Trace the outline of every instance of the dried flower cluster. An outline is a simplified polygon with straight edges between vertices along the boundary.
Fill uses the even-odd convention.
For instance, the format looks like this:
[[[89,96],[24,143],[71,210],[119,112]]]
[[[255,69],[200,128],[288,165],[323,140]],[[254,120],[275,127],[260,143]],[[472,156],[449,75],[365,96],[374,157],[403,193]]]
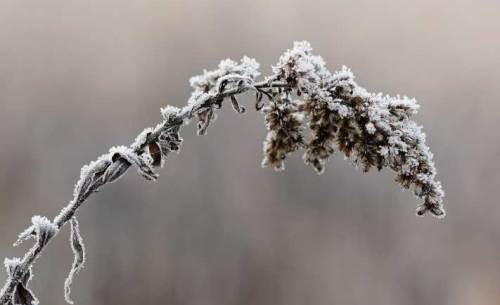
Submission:
[[[399,96],[393,97],[369,93],[355,82],[352,72],[344,66],[341,71],[331,74],[327,69],[321,57],[313,55],[310,45],[306,42],[295,43],[294,48],[286,52],[273,69],[277,80],[282,80],[296,90],[297,95],[303,95],[302,110],[312,134],[305,147],[304,161],[312,166],[321,174],[324,170],[325,164],[336,149],[367,171],[374,166],[379,170],[389,166],[396,174],[396,180],[405,188],[413,187],[416,196],[423,199],[424,203],[417,208],[417,215],[424,215],[427,211],[438,217],[443,217],[445,213],[442,204],[444,194],[440,182],[435,180],[436,172],[432,158],[432,154],[425,143],[425,135],[417,124],[409,118],[418,111],[418,105],[414,99]],[[279,154],[282,148],[266,150],[266,156]],[[281,130],[274,127],[271,132]]]
[[[181,109],[169,106],[162,109],[163,121],[154,127],[144,129],[130,146],[114,147],[96,160],[82,167],[79,179],[75,186],[73,198],[52,221],[40,216],[33,216],[31,226],[22,233],[14,246],[32,237],[36,241],[23,258],[5,259],[8,279],[0,293],[0,304],[31,305],[39,303],[27,286],[32,275],[31,267],[48,243],[66,223],[70,222],[71,230],[70,244],[74,254],[74,261],[64,287],[66,301],[71,304],[70,287],[76,273],[82,268],[85,261],[85,249],[76,216],[76,212],[92,193],[96,192],[104,185],[118,180],[132,165],[145,179],[154,181],[159,177],[154,168],[163,166],[169,152],[179,152],[182,141],[178,130],[193,117],[198,120],[198,134],[203,135],[216,117],[215,113],[227,98],[236,112],[243,113],[246,109],[237,102],[236,95],[252,90],[256,96],[255,109],[263,113],[268,133],[264,142],[264,157],[262,165],[281,170],[288,155],[302,148],[304,162],[311,165],[318,173],[322,173],[329,158],[337,149],[366,171],[374,167],[380,170],[387,167],[396,172],[396,180],[405,188],[412,187],[415,195],[424,201],[417,209],[417,215],[423,215],[428,212],[437,217],[444,217],[445,213],[442,204],[444,194],[440,182],[435,179],[436,173],[431,153],[425,143],[425,135],[417,124],[410,119],[419,107],[414,99],[399,96],[393,97],[369,93],[355,82],[353,74],[345,67],[337,73],[330,73],[321,57],[312,54],[312,50],[308,42],[299,42],[281,56],[271,75],[263,81],[257,82],[259,64],[253,59],[245,57],[238,63],[228,59],[221,62],[216,70],[204,71],[202,75],[191,78],[190,83],[194,90],[186,106]]]
[[[268,132],[267,136],[264,142],[264,159],[262,163],[262,167],[271,166],[278,170],[284,170],[284,162],[287,156],[303,146],[303,115],[299,110],[298,102],[290,100],[290,94],[286,93],[280,93],[272,92],[275,93],[272,100],[262,108]]]

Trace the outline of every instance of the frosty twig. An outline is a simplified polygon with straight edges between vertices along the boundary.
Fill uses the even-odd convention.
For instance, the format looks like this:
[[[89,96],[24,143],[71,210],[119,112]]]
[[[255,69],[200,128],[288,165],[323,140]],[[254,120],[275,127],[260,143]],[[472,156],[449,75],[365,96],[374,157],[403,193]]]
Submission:
[[[74,275],[82,268],[85,260],[84,246],[76,216],[77,211],[89,196],[106,184],[116,181],[131,167],[135,167],[141,176],[149,180],[155,180],[159,177],[153,168],[163,166],[169,152],[179,152],[182,141],[179,132],[181,127],[193,118],[198,120],[198,134],[203,136],[216,117],[216,112],[227,98],[236,112],[244,114],[245,108],[238,103],[236,96],[248,91],[254,92],[256,96],[255,108],[264,114],[268,134],[264,142],[264,155],[263,166],[271,166],[278,170],[284,169],[286,156],[298,150],[304,149],[303,160],[319,173],[323,172],[327,161],[337,149],[366,171],[374,167],[378,169],[389,168],[396,173],[396,181],[406,188],[412,188],[415,195],[424,201],[416,210],[420,216],[428,212],[437,217],[444,217],[445,213],[442,204],[444,194],[440,182],[435,179],[436,173],[431,153],[425,143],[425,135],[417,124],[409,118],[419,109],[416,100],[401,96],[392,97],[369,93],[355,82],[353,74],[345,66],[340,72],[330,73],[321,57],[312,54],[312,50],[308,42],[299,42],[281,56],[272,75],[257,83],[259,64],[253,59],[245,57],[238,63],[228,59],[222,61],[216,69],[191,78],[190,83],[194,90],[186,106],[181,109],[171,106],[162,109],[163,121],[154,127],[144,129],[130,146],[114,147],[94,161],[82,167],[79,179],[75,186],[73,198],[52,221],[40,216],[33,217],[31,226],[22,233],[15,245],[33,237],[35,243],[22,258],[5,259],[8,278],[0,294],[0,304],[30,305],[39,303],[27,286],[32,274],[31,267],[48,243],[67,222],[71,224],[71,244],[75,257],[69,276],[65,283],[65,299],[72,304],[69,294]]]

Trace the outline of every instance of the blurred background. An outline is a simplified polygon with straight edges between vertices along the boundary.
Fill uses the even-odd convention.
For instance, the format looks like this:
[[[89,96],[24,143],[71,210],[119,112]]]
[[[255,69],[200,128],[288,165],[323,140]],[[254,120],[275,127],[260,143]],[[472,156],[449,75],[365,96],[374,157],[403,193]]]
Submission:
[[[78,214],[88,254],[87,266],[74,281],[73,297],[77,304],[174,304],[199,305],[250,304],[268,305],[393,304],[500,304],[500,208],[498,190],[500,179],[500,89],[500,2],[496,0],[285,1],[101,0],[1,0],[0,5],[0,257],[20,256],[26,250],[11,247],[19,232],[28,226],[33,213],[53,217],[70,198],[81,167],[108,150],[110,146],[130,143],[141,130],[160,121],[160,107],[170,104],[183,107],[190,93],[188,78],[214,66],[223,58],[256,57],[264,75],[294,40],[309,40],[317,53],[323,56],[332,71],[346,65],[353,69],[359,83],[371,91],[415,96],[422,107],[415,119],[424,126],[446,194],[446,219],[416,218],[413,211],[419,202],[410,192],[401,192],[389,172],[363,174],[338,155],[330,161],[326,173],[320,177],[302,163],[300,152],[288,161],[286,172],[260,168],[262,141],[266,135],[262,117],[253,111],[241,116],[226,105],[205,137],[196,137],[194,123],[181,130],[185,140],[181,153],[169,159],[157,183],[148,183],[131,170],[120,182],[108,186],[90,199]],[[32,287],[43,304],[63,304],[63,283],[72,262],[67,227],[37,262]],[[250,95],[240,101],[251,105],[255,99]],[[0,281],[7,277],[2,269]]]

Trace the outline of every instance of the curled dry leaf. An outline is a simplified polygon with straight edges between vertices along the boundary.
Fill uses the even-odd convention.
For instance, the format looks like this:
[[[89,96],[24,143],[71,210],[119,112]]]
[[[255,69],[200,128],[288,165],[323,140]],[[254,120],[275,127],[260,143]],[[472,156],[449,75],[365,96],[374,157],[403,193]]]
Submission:
[[[152,160],[151,166],[158,167],[162,166],[163,157],[162,154],[161,149],[158,143],[156,142],[152,142],[148,144],[148,152]]]
[[[174,128],[161,134],[160,135],[158,139],[158,143],[160,147],[162,154],[166,157],[170,151],[178,152],[182,143],[183,139],[179,136],[178,129],[179,128]]]
[[[56,234],[58,230],[57,226],[45,217],[37,215],[32,217],[32,225],[29,227],[19,235],[18,240],[14,244],[14,246],[20,245],[24,241],[31,238],[35,238],[39,246],[42,247],[50,240],[50,238]]]
[[[245,113],[246,110],[244,106],[240,106],[237,100],[234,96],[231,96],[231,101],[233,109],[238,113]]]
[[[127,161],[127,160],[119,158],[119,155],[115,155],[115,157],[113,161],[107,169],[104,175],[104,179],[108,182],[110,183],[114,182],[118,179],[123,176],[130,166],[132,164]]]
[[[199,121],[197,125],[198,133],[198,135],[205,135],[208,127],[209,127],[210,123],[211,123],[216,120],[216,118],[213,107],[201,111],[196,114],[196,117],[197,115]]]
[[[133,165],[137,167],[138,172],[144,177],[149,180],[156,180],[158,176],[153,170],[149,164],[131,148],[124,146],[115,147],[111,148],[109,154],[113,163],[127,161],[129,165]]]
[[[84,267],[85,259],[85,249],[82,238],[80,233],[78,220],[73,216],[70,221],[71,227],[70,242],[71,246],[74,256],[74,260],[69,274],[65,281],[64,287],[64,291],[65,299],[69,304],[74,304],[70,297],[71,289],[71,285],[73,281],[74,276]]]
[[[79,179],[75,186],[74,192],[74,196],[77,201],[81,199],[86,197],[90,193],[97,190],[105,182],[102,178],[107,169],[111,163],[109,159],[108,161],[107,155],[103,155],[96,160],[82,167]]]
[[[23,273],[21,266],[22,262],[18,257],[11,259],[5,259],[4,262],[7,272],[10,278],[19,277],[21,278],[16,284],[12,293],[9,300],[12,305],[36,305],[39,303],[38,300],[30,289],[28,289],[28,283],[32,276],[31,267]]]

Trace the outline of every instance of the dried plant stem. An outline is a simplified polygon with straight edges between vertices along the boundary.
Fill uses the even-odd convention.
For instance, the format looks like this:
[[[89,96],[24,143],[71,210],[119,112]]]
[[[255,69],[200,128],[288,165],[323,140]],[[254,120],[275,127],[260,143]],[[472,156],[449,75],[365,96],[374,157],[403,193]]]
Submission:
[[[136,147],[131,147],[139,155],[143,154],[148,145],[157,141],[161,133],[176,126],[181,126],[185,120],[191,119],[196,112],[211,108],[221,99],[243,93],[249,90],[264,90],[273,88],[286,87],[286,84],[278,81],[263,81],[253,85],[243,86],[227,90],[211,97],[201,103],[189,105],[182,109],[182,111],[167,121],[164,121],[162,126],[148,135],[144,143]],[[45,243],[36,243],[23,257],[14,275],[9,277],[3,287],[0,293],[0,304],[9,304],[12,295],[16,286],[26,274],[52,238],[57,234],[53,234]],[[76,198],[73,198],[61,211],[61,213],[54,218],[53,222],[56,226],[58,230],[71,220],[83,203],[87,201],[91,194],[104,185],[98,183],[93,186],[91,191],[86,192],[83,194],[76,194]]]

